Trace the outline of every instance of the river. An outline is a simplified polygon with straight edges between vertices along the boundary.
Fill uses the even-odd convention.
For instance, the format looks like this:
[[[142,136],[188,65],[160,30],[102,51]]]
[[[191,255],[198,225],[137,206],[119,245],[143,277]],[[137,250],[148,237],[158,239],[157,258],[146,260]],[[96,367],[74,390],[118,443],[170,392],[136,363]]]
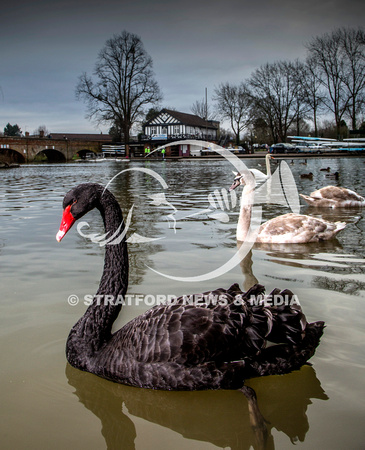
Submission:
[[[70,367],[65,359],[65,344],[69,330],[86,309],[84,298],[96,292],[103,266],[104,249],[81,234],[102,233],[102,221],[97,211],[90,212],[84,219],[88,224],[79,233],[75,225],[60,244],[54,239],[61,220],[63,195],[72,187],[83,182],[110,183],[109,188],[116,196],[126,216],[131,210],[129,231],[130,285],[131,304],[123,308],[115,325],[116,329],[151,306],[137,300],[164,296],[200,292],[220,287],[227,287],[236,282],[247,288],[258,280],[269,292],[275,287],[291,289],[297,296],[309,321],[322,320],[326,322],[325,332],[311,365],[290,374],[248,380],[246,384],[254,388],[269,431],[269,448],[334,449],[361,449],[365,440],[365,384],[364,380],[365,354],[362,345],[365,339],[365,231],[364,210],[312,211],[301,202],[301,212],[348,222],[336,239],[319,244],[263,248],[254,247],[242,263],[210,277],[209,273],[221,268],[237,252],[235,233],[239,208],[232,203],[217,215],[212,209],[209,194],[229,187],[233,178],[231,162],[224,160],[144,161],[24,165],[19,168],[0,171],[0,176],[1,352],[1,449],[77,448],[98,449],[248,449],[254,446],[254,434],[250,425],[247,400],[239,391],[163,392],[139,389],[116,384]],[[299,193],[308,193],[329,183],[345,186],[365,195],[365,166],[363,158],[309,159],[306,165],[304,159],[287,160]],[[264,219],[289,211],[284,205],[263,205]],[[262,158],[243,160],[248,167],[264,170]],[[320,168],[327,167],[340,174],[339,180],[328,180]],[[313,172],[313,179],[300,179],[302,172]],[[271,164],[274,171],[278,161]]]

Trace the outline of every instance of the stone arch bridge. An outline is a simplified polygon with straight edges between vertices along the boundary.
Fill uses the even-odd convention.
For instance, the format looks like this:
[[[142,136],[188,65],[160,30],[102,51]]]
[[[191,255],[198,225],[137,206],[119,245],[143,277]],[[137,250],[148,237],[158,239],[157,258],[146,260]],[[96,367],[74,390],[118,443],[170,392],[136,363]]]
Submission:
[[[71,160],[76,155],[82,157],[91,152],[95,154],[101,153],[103,144],[111,143],[110,137],[105,135],[99,135],[100,140],[94,139],[71,138],[65,137],[61,138],[47,137],[0,137],[0,162],[14,163],[27,163],[32,162],[39,156],[46,157],[48,162],[66,162]]]

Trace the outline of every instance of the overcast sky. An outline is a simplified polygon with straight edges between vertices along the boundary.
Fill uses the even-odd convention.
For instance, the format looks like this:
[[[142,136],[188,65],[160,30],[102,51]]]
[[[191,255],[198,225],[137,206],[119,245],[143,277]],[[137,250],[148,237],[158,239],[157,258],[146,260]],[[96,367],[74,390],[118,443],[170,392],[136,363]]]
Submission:
[[[82,72],[92,74],[98,54],[108,39],[124,30],[139,35],[146,50],[152,58],[155,75],[164,97],[162,105],[190,114],[193,102],[203,99],[207,87],[209,103],[215,87],[222,82],[237,83],[249,77],[255,69],[270,61],[305,59],[305,45],[311,38],[344,26],[356,28],[364,23],[365,12],[363,0],[227,0],[223,1],[129,0],[48,1],[40,0],[31,1],[19,0],[13,3],[8,1],[0,9],[0,131],[9,123],[19,125],[23,132],[28,131],[32,134],[42,124],[51,132],[70,132],[89,133],[107,132],[108,126],[99,127],[85,118],[86,108],[83,102],[75,100],[75,87]]]

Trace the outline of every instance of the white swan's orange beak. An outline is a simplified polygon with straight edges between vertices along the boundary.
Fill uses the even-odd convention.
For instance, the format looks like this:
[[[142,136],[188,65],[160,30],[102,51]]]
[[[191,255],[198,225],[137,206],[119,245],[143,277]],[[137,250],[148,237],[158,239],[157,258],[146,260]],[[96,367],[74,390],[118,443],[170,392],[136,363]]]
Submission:
[[[76,219],[72,216],[71,209],[71,204],[64,209],[60,227],[58,232],[56,236],[57,241],[60,242],[64,236],[69,230],[72,226]]]

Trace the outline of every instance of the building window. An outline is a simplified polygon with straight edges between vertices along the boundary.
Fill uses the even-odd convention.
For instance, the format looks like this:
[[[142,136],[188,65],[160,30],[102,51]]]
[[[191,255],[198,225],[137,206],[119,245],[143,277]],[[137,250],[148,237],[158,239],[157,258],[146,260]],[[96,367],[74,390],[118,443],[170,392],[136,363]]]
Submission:
[[[174,125],[173,132],[173,134],[180,134],[180,126],[178,125]]]
[[[151,135],[153,135],[157,134],[157,126],[151,126]]]

